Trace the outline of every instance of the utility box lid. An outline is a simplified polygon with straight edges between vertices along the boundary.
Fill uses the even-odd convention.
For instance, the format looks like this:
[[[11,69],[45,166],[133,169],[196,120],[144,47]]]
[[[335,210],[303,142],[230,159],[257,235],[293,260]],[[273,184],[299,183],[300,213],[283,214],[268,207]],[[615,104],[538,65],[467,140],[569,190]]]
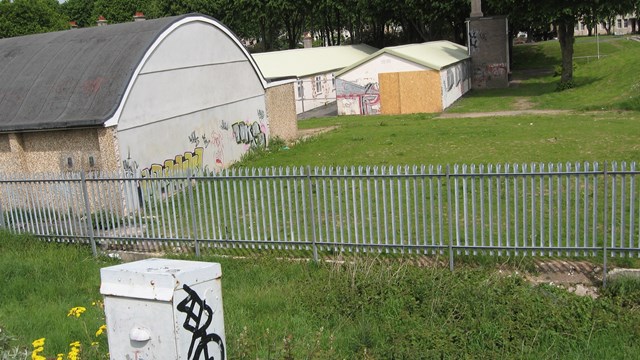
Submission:
[[[219,263],[213,263],[153,258],[109,267],[101,268],[101,286],[100,291],[102,295],[163,301],[172,301],[175,291],[182,289],[183,285],[192,286],[201,283],[221,278],[221,268]]]

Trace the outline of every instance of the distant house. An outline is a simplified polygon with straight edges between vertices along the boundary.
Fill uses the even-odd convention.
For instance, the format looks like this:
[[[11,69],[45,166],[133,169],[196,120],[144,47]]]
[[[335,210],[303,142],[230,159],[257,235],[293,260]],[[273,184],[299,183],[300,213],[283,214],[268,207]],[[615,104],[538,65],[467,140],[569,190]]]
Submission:
[[[604,21],[597,26],[597,33],[601,35],[607,34],[607,27],[612,35],[625,35],[640,32],[640,22],[638,16],[635,14],[626,14],[624,15],[617,15],[610,24]],[[576,22],[574,31],[576,36],[587,36],[589,33],[588,25],[581,21]],[[592,34],[596,33],[595,29],[592,29]]]
[[[377,49],[363,44],[353,45],[307,48],[252,54],[262,73],[267,80],[295,79],[295,101],[297,114],[328,104],[336,100],[334,73],[374,53]]]
[[[337,104],[339,115],[363,114],[400,114],[424,112],[440,112],[448,107],[471,88],[470,58],[466,47],[447,41],[430,42],[384,48],[353,64],[336,73]]]
[[[293,94],[293,84],[266,83],[253,59],[233,33],[217,20],[203,15],[192,14],[181,16],[10,38],[0,40],[0,172],[19,173],[120,170],[145,176],[162,175],[175,169],[198,168],[222,168],[237,160],[252,146],[264,146],[272,136],[291,138],[296,136],[294,102],[288,100]]]

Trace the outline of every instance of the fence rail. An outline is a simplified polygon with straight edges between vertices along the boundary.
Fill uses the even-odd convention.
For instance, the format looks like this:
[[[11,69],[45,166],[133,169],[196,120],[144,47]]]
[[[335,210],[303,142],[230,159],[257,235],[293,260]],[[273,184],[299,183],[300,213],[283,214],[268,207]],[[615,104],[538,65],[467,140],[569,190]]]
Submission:
[[[0,226],[19,232],[28,232],[57,241],[85,242],[105,247],[150,250],[165,247],[193,249],[198,255],[202,249],[219,248],[310,250],[316,259],[319,252],[373,252],[435,254],[466,255],[486,254],[491,255],[636,256],[640,255],[640,206],[637,183],[638,172],[636,162],[604,164],[592,163],[453,165],[449,166],[347,167],[302,167],[233,169],[214,174],[192,173],[166,173],[159,177],[97,173],[29,176],[7,175],[0,177]]]

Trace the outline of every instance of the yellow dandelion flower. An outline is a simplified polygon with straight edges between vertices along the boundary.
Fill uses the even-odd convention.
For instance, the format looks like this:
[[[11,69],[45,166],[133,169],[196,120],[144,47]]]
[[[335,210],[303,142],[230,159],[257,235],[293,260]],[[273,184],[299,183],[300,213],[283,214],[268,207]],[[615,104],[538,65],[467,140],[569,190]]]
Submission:
[[[36,348],[44,346],[45,340],[45,338],[41,338],[32,342],[33,347]]]
[[[80,307],[74,307],[70,309],[67,315],[69,317],[71,316],[80,317],[82,313],[83,313],[87,310],[86,309],[85,307],[78,306]]]
[[[95,336],[97,337],[104,333],[105,330],[106,332],[106,325],[101,325],[97,331],[96,330]]]
[[[75,341],[71,343],[68,345],[71,347],[80,347],[80,341]]]
[[[93,347],[97,346],[100,344],[97,342],[92,342],[91,345]]]
[[[59,354],[56,355],[56,360],[64,360],[64,354],[61,353]]]

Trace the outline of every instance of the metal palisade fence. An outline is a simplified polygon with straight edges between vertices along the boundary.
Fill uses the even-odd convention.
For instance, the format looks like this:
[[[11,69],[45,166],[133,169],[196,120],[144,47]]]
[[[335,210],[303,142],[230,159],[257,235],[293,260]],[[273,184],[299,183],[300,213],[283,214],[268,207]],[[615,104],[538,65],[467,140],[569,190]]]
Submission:
[[[317,259],[322,252],[373,252],[427,254],[449,254],[451,267],[454,255],[522,255],[606,256],[640,256],[640,215],[636,163],[575,163],[549,164],[525,164],[371,167],[302,167],[230,169],[216,173],[192,172],[162,174],[157,177],[96,173],[28,176],[4,175],[0,180],[1,226],[17,232],[28,232],[56,241],[86,242],[92,245],[115,249],[154,250],[168,247],[193,250],[199,255],[201,250],[221,248],[307,250]]]

